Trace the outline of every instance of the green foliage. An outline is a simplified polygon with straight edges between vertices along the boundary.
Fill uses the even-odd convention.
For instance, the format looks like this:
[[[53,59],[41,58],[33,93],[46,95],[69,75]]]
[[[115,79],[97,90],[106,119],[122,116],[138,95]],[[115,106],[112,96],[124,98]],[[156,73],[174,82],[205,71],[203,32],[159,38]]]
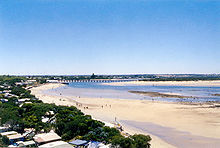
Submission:
[[[9,76],[0,76],[0,82],[1,86],[3,84],[11,85],[9,86],[14,86],[16,82],[21,82],[23,80],[24,81],[27,79],[25,77],[21,77]]]
[[[56,111],[57,106],[53,105],[55,104],[34,103],[32,104],[24,104],[22,107],[22,108],[24,111],[22,114],[23,120],[26,127],[34,128],[38,131],[42,129],[46,130],[47,131],[51,129],[52,128],[49,123],[43,123],[42,121],[42,117],[46,116],[46,112],[51,111]]]
[[[95,129],[99,127],[103,127],[104,125],[102,122],[98,121],[92,119],[91,116],[85,115],[85,116],[80,113],[81,112],[71,111],[66,109],[59,112],[56,117],[57,117],[56,124],[56,128],[55,128],[57,133],[62,136],[63,140],[69,140],[77,136],[82,136]]]
[[[18,106],[16,105],[17,99],[16,97],[12,97],[8,99],[8,104],[12,105],[13,106]]]
[[[3,136],[2,139],[3,144],[6,145],[10,145],[10,141],[8,137],[7,136]]]
[[[46,79],[42,78],[41,79],[37,78],[36,80],[39,84],[43,84],[46,83]]]
[[[135,135],[127,137],[119,136],[117,136],[113,137],[112,144],[113,147],[128,148],[149,148],[150,146],[149,142],[151,141],[151,137],[149,135],[147,136],[140,134],[135,134]]]
[[[93,73],[90,78],[93,79],[97,78],[95,77],[97,76]]]
[[[95,128],[94,130],[93,130],[89,132],[83,137],[83,139],[97,141],[104,141],[106,143],[111,143],[111,142],[113,138],[113,137],[118,136],[120,136],[121,135],[119,131],[115,128],[112,128],[104,126],[102,127]]]
[[[151,138],[148,134],[147,136],[140,134],[138,135],[136,134],[132,136],[129,138],[133,139],[135,148],[149,148],[150,146],[149,142],[151,141]]]
[[[20,86],[16,86],[18,87],[13,87],[11,91],[11,93],[16,95],[19,96],[24,93],[27,93],[25,89]]]
[[[133,142],[131,138],[127,137],[119,136],[115,136],[112,141],[112,145],[113,147],[128,148],[135,148]]]
[[[21,120],[19,112],[19,107],[11,105],[12,104],[7,103],[4,103],[0,104],[0,110],[1,124],[2,124],[6,123],[12,125],[10,126],[14,127],[18,124],[22,122],[22,118]]]

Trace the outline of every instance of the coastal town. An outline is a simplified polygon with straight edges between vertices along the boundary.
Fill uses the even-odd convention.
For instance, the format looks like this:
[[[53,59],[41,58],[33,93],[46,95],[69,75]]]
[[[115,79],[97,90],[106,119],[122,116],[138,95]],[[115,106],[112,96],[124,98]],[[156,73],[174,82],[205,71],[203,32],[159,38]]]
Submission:
[[[105,123],[92,119],[90,115],[86,115],[76,108],[72,106],[58,106],[54,104],[50,104],[44,103],[33,95],[31,93],[30,89],[46,83],[45,79],[40,80],[32,79],[28,77],[6,76],[0,76],[0,124],[1,122],[0,131],[0,147],[40,147],[67,148],[76,147],[95,148],[124,147],[130,146],[132,145],[136,147],[150,147],[149,141],[151,140],[150,136],[140,135],[142,134],[136,135],[123,134],[123,130],[120,126],[116,125],[105,126]]]

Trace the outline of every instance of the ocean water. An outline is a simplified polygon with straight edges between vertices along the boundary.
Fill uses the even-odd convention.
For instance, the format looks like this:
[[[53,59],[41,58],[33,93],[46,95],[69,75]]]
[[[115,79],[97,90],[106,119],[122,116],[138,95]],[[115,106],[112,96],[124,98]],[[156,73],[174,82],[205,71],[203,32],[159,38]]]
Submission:
[[[56,95],[60,95],[64,94],[66,96],[86,97],[93,98],[103,98],[124,99],[132,99],[149,100],[168,101],[175,102],[179,101],[192,102],[197,102],[216,101],[220,101],[220,96],[212,96],[212,94],[220,93],[220,87],[206,87],[184,86],[157,86],[147,85],[141,86],[133,85],[119,86],[107,85],[103,85],[103,83],[89,82],[73,82],[66,86],[48,90],[44,93],[52,93]],[[152,97],[135,94],[128,92],[129,91],[147,91],[151,92],[170,93],[177,93],[181,95],[188,96],[192,96],[196,99],[192,98],[181,99],[177,98],[170,98]]]

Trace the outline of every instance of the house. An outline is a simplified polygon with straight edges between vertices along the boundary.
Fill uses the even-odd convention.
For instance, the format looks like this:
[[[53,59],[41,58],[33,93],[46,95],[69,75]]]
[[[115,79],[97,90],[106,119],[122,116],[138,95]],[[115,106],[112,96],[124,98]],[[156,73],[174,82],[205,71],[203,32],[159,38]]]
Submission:
[[[18,96],[7,92],[8,93],[4,93],[4,96],[8,98],[10,97],[14,97],[18,98]]]
[[[25,104],[32,104],[32,102],[23,102],[25,103],[20,103],[19,107],[21,107]]]
[[[36,147],[36,143],[32,140],[31,141],[27,141],[23,142],[21,140],[18,144],[18,147]]]
[[[46,80],[46,82],[53,83],[59,83],[59,81],[57,80]]]
[[[42,122],[45,123],[49,121],[49,118],[45,117],[42,117]]]
[[[32,140],[31,141],[27,141],[23,142],[24,141],[19,141],[13,144],[14,145],[10,145],[7,147],[36,147],[36,143]]]
[[[24,89],[30,89],[34,87],[31,86],[29,86]]]
[[[12,91],[10,90],[6,90],[2,91],[2,93],[10,93]]]
[[[6,136],[19,134],[15,131],[8,131],[10,132],[6,132],[0,133],[1,136]]]
[[[56,142],[51,142],[46,144],[40,145],[39,148],[46,148],[44,147],[51,148],[72,148],[74,147],[66,142],[62,141],[54,141]]]
[[[0,99],[1,102],[3,103],[8,102],[8,99]]]
[[[61,140],[61,137],[56,134],[57,133],[51,132],[50,133],[46,133],[38,134],[34,136],[34,141],[38,143],[38,145],[44,144],[55,141]]]
[[[48,113],[47,111],[45,115],[49,116],[53,116],[55,114],[54,111],[48,111]]]
[[[24,98],[22,99],[18,99],[19,104],[20,103],[24,103],[26,101],[30,101],[30,99],[28,98]]]
[[[33,138],[35,134],[35,129],[33,128],[26,128],[24,129],[25,133],[23,133],[24,138],[30,139],[34,139]]]
[[[37,82],[36,80],[27,80],[26,83],[29,84],[33,84]]]
[[[27,85],[27,83],[25,82],[17,82],[15,83],[18,87],[19,86]]]
[[[24,139],[22,135],[20,134],[16,134],[14,135],[9,135],[7,136],[11,142],[11,144],[13,144],[18,141],[24,141]]]
[[[106,145],[100,142],[92,141],[87,144],[87,148],[110,148],[110,145]]]
[[[77,140],[79,139],[75,140],[68,143],[76,147],[77,148],[85,148],[88,143],[88,141],[84,140]]]
[[[9,128],[10,127],[0,127],[0,133],[6,132]]]

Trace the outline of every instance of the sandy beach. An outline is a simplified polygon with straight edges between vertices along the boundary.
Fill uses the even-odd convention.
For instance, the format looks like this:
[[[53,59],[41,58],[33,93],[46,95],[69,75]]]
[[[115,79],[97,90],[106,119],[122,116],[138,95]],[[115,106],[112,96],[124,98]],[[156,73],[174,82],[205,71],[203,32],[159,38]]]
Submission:
[[[105,83],[102,84],[105,85],[112,85],[117,86],[134,85],[146,85],[163,86],[208,86],[206,87],[220,86],[220,80],[214,80],[212,81],[138,81],[122,82]]]
[[[216,107],[213,107],[213,104],[186,104],[139,100],[133,100],[101,98],[87,98],[72,96],[64,96],[62,95],[58,96],[45,94],[43,90],[52,89],[58,87],[65,86],[62,84],[47,84],[31,89],[31,90],[34,95],[45,103],[54,103],[58,105],[73,105],[80,109],[86,114],[92,115],[96,119],[108,122],[113,122],[115,118],[122,124],[125,130],[131,134],[138,133],[150,134],[152,138],[152,148],[161,148],[184,147],[192,148],[207,147],[211,147],[216,148],[220,146],[220,108]],[[134,84],[141,85],[148,82],[119,82],[114,84],[117,85]],[[197,82],[201,85],[207,85],[209,82]],[[220,82],[213,82],[213,86],[217,86]],[[196,85],[192,82],[184,82],[186,83]],[[88,110],[84,108],[88,106]],[[160,83],[153,82],[159,85]]]

